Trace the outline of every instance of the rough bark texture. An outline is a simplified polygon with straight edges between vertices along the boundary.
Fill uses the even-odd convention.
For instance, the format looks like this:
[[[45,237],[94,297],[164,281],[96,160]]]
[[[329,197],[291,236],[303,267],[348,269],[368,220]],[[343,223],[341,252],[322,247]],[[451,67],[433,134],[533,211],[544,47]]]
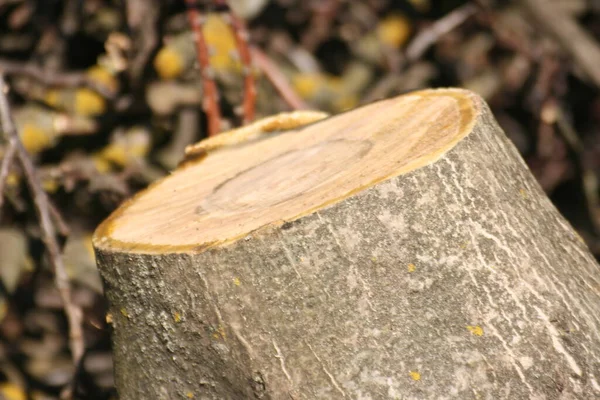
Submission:
[[[94,242],[113,319],[117,387],[121,399],[252,399],[407,399],[442,398],[481,399],[592,399],[600,397],[600,269],[579,237],[548,200],[482,100],[476,98],[478,116],[471,132],[448,152],[429,165],[379,183],[341,201],[279,226],[270,225],[229,244],[185,252],[132,251],[103,243],[99,232]]]

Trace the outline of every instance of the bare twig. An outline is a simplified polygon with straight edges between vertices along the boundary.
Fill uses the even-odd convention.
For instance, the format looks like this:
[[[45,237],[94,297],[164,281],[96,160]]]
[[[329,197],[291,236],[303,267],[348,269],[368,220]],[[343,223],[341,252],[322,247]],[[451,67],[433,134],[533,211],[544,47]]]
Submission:
[[[49,71],[30,63],[17,62],[3,59],[0,59],[0,72],[9,75],[24,75],[50,86],[85,86],[95,91],[106,98],[114,98],[115,94],[111,89],[89,78],[86,74],[74,72],[68,73],[64,73],[53,71]]]
[[[244,115],[243,120],[244,124],[251,122],[254,118],[255,113],[256,91],[252,66],[252,59],[248,44],[249,36],[243,21],[235,14],[228,5],[226,0],[214,0],[220,9],[222,18],[229,23],[233,33],[242,65],[242,71],[244,78],[244,101],[243,105]]]
[[[532,16],[544,30],[554,37],[566,53],[570,55],[578,66],[583,70],[596,86],[600,87],[600,70],[598,67],[600,64],[600,44],[587,32],[579,25],[573,17],[567,14],[559,12],[552,3],[542,0],[523,0],[522,3],[530,12]]]
[[[404,80],[404,72],[412,65],[423,57],[424,53],[444,35],[456,28],[477,12],[477,6],[473,4],[467,3],[462,6],[447,14],[419,32],[408,45],[405,52],[405,57],[398,60],[395,68],[378,81],[364,97],[362,103],[365,104],[380,98],[387,96],[389,92],[398,87]],[[424,72],[428,72],[426,68]]]
[[[287,79],[274,62],[259,48],[253,47],[252,49],[253,57],[259,69],[263,71],[265,75],[273,85],[285,102],[289,105],[292,110],[307,109],[310,107],[298,96],[290,85]]]
[[[79,363],[84,351],[84,345],[82,329],[82,310],[72,301],[69,280],[56,237],[55,228],[51,219],[49,201],[46,194],[42,188],[36,173],[36,168],[20,140],[11,115],[10,106],[6,95],[7,87],[3,74],[0,73],[0,125],[7,141],[13,143],[16,150],[16,155],[22,167],[32,194],[42,231],[42,239],[48,252],[50,261],[55,274],[55,281],[61,297],[69,324],[70,344],[72,358],[75,365]]]
[[[49,211],[53,218],[55,222],[60,234],[65,237],[70,234],[70,230],[68,224],[64,220],[58,209],[56,207],[49,199],[48,202]]]
[[[14,139],[11,138],[8,140],[8,144],[5,150],[0,168],[0,217],[3,203],[3,199],[4,185],[8,177],[9,171],[16,153],[16,145]]]
[[[437,42],[441,36],[451,31],[464,22],[477,11],[477,7],[471,3],[467,3],[462,6],[449,13],[435,22],[427,28],[418,33],[408,46],[406,50],[406,59],[410,62],[420,59],[430,46]]]
[[[559,129],[559,133],[561,133],[566,142],[567,142],[573,151],[579,156],[585,151],[584,146],[575,129],[569,120],[568,120],[562,107],[558,107],[557,111],[557,115],[556,122]]]
[[[161,1],[157,0],[126,0],[127,20],[128,25],[132,32],[133,39],[135,46],[132,47],[135,51],[128,66],[129,74],[132,79],[135,83],[139,83],[143,71],[152,53],[158,42],[157,24],[160,14]]]
[[[210,65],[208,48],[202,30],[201,14],[197,9],[198,5],[196,0],[185,0],[187,7],[187,12],[189,23],[195,36],[195,41],[199,66],[201,70],[203,89],[203,109],[207,115],[208,123],[208,136],[215,136],[221,129],[221,116],[219,107],[217,87],[214,78],[214,74]]]
[[[492,31],[499,44],[504,47],[519,53],[529,59],[537,62],[541,56],[541,52],[539,48],[535,48],[530,42],[529,38],[523,37],[523,35],[506,28],[506,26],[499,24],[496,12],[492,10],[485,0],[473,0],[477,3],[481,10],[480,17],[488,26]]]

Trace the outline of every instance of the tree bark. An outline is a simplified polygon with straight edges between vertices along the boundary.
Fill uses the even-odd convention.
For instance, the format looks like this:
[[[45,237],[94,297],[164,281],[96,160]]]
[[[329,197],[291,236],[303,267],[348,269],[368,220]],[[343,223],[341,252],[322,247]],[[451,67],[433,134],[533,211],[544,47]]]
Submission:
[[[582,241],[547,198],[481,98],[466,90],[445,89],[416,92],[376,103],[290,131],[242,136],[245,141],[236,140],[236,131],[200,144],[206,151],[125,204],[97,229],[94,244],[112,315],[116,381],[120,399],[344,399],[422,399],[426,398],[541,399],[590,399],[600,397],[600,269]]]

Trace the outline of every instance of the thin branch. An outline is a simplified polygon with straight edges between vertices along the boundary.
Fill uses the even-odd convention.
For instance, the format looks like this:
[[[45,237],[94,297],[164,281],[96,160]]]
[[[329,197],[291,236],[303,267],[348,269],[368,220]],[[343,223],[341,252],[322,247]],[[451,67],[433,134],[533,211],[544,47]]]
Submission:
[[[265,75],[272,84],[283,99],[290,107],[293,110],[306,109],[310,108],[294,90],[289,83],[288,80],[275,63],[259,48],[253,47],[252,50],[253,57],[259,69],[262,70]]]
[[[2,208],[4,196],[3,197],[4,189],[4,184],[5,184],[13,161],[16,154],[16,144],[14,139],[9,138],[7,147],[5,148],[5,152],[3,156],[2,163],[0,167],[0,217]]]
[[[207,115],[208,123],[208,136],[215,136],[221,129],[221,116],[219,107],[217,87],[214,78],[214,74],[210,65],[208,48],[202,30],[202,24],[201,19],[203,18],[197,9],[198,5],[196,0],[185,0],[187,7],[187,12],[189,23],[194,34],[197,54],[199,65],[201,72],[203,88],[203,109]]]
[[[65,237],[70,234],[70,230],[68,224],[64,220],[62,216],[59,211],[53,203],[48,198],[48,203],[49,211],[55,222],[60,234]]]
[[[242,65],[242,71],[244,78],[244,101],[243,105],[244,115],[243,122],[246,124],[254,120],[255,114],[256,92],[254,77],[252,69],[252,59],[248,44],[249,36],[244,23],[231,9],[228,5],[226,0],[214,0],[221,13],[222,18],[229,24],[232,30]]]
[[[84,352],[84,345],[82,329],[82,311],[72,300],[69,280],[56,237],[55,229],[51,219],[49,201],[46,194],[42,188],[32,161],[20,140],[11,114],[10,107],[6,94],[8,87],[1,72],[0,75],[0,125],[8,142],[13,142],[19,160],[31,191],[42,230],[42,239],[46,247],[55,276],[55,282],[61,297],[69,324],[70,345],[73,362],[77,366]]]
[[[542,29],[555,38],[555,39],[565,52],[570,55],[575,62],[586,74],[597,87],[600,87],[600,70],[598,67],[600,64],[600,45],[591,34],[582,28],[575,18],[567,14],[560,12],[552,2],[541,0],[522,0],[523,6],[528,9],[531,15],[538,23]]]
[[[437,20],[426,28],[420,31],[411,41],[408,45],[405,51],[405,57],[399,59],[394,69],[388,73],[373,86],[363,98],[362,104],[366,104],[373,101],[387,96],[393,89],[398,87],[403,80],[403,76],[408,68],[423,57],[424,53],[444,35],[450,32],[466,21],[470,17],[476,13],[478,9],[474,4],[467,3]]]
[[[0,59],[0,72],[9,75],[25,75],[46,85],[51,86],[64,86],[68,87],[75,86],[85,86],[105,97],[111,99],[115,97],[115,93],[107,87],[89,78],[86,74],[76,72],[66,73],[62,73],[54,71],[49,71],[30,63],[22,63],[4,59]]]
[[[524,37],[520,34],[506,28],[498,22],[497,13],[489,6],[485,0],[472,0],[477,4],[480,9],[480,17],[493,33],[495,38],[501,46],[512,50],[522,55],[532,61],[538,62],[541,55],[540,49],[537,48],[531,44],[529,39]]]
[[[128,66],[128,71],[130,76],[135,83],[139,83],[142,73],[152,52],[158,43],[157,24],[160,14],[160,9],[161,5],[159,0],[126,0],[127,22],[132,34],[132,39],[136,45],[132,47],[136,50],[135,51]]]
[[[449,13],[435,22],[427,28],[418,33],[408,46],[406,50],[406,59],[410,62],[420,59],[430,46],[437,42],[441,36],[451,31],[464,22],[477,11],[477,6],[467,3],[462,6]]]

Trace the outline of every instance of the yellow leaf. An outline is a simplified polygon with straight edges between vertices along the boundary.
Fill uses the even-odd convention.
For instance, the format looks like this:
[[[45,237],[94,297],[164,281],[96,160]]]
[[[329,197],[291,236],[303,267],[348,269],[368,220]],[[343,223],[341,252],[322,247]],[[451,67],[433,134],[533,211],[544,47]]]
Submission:
[[[5,181],[7,186],[12,187],[18,186],[20,182],[20,176],[17,174],[12,172],[8,174]]]
[[[27,255],[24,261],[23,269],[24,271],[33,272],[35,268],[35,263],[33,259],[30,255]]]
[[[407,268],[409,273],[411,273],[415,271],[416,269],[416,265],[412,263],[409,263]]]
[[[292,77],[292,84],[296,92],[304,99],[309,99],[315,96],[320,87],[321,87],[325,84],[325,80],[323,76],[319,74],[313,73],[299,73]]]
[[[351,94],[346,94],[340,96],[335,99],[332,105],[333,109],[337,112],[342,112],[356,107],[359,103],[359,99],[357,95]]]
[[[110,71],[103,67],[99,65],[95,65],[88,69],[87,74],[90,79],[101,84],[105,86],[110,90],[114,92],[118,90],[118,82],[114,75]]]
[[[9,382],[4,383],[0,384],[0,392],[6,400],[26,400],[27,397],[23,389],[18,386],[14,384]]]
[[[398,14],[391,15],[381,21],[377,28],[377,34],[380,40],[385,44],[396,49],[401,47],[407,40],[411,31],[410,19],[409,21],[405,16]]]
[[[151,140],[149,131],[141,127],[133,127],[125,132],[119,132],[112,135],[110,143],[98,153],[96,154],[95,159],[96,166],[99,171],[105,169],[110,169],[110,163],[112,163],[120,167],[124,167],[134,160],[138,160],[147,155],[151,148]],[[107,161],[109,165],[104,165]]]
[[[184,69],[185,63],[184,59],[175,48],[166,46],[159,51],[154,60],[154,66],[157,72],[162,79],[172,79],[181,75]]]
[[[100,153],[100,157],[107,161],[108,161],[120,166],[123,166],[127,164],[128,155],[127,154],[126,149],[123,143],[113,143],[115,144],[110,144],[105,147]],[[99,167],[98,163],[96,166]]]
[[[61,93],[59,90],[55,89],[49,89],[45,94],[43,98],[43,101],[50,106],[56,108],[61,107],[62,103]]]
[[[101,154],[96,154],[92,156],[92,159],[96,168],[98,172],[105,173],[111,171],[112,167],[111,162],[103,158]]]
[[[235,38],[229,25],[218,14],[210,14],[203,25],[202,30],[207,44],[210,50],[210,64],[214,69],[239,70],[240,68],[239,56],[237,56],[237,50]]]
[[[43,190],[49,193],[54,193],[58,190],[60,186],[58,180],[54,178],[47,178],[49,179],[45,179],[41,182]]]
[[[21,139],[24,146],[30,154],[34,154],[38,153],[52,146],[54,139],[53,133],[40,128],[40,127],[33,123],[28,122],[24,124],[23,128],[21,131]]]
[[[106,107],[105,100],[97,93],[87,88],[81,88],[76,90],[75,97],[75,113],[85,116],[96,116],[101,114],[105,111]]]

